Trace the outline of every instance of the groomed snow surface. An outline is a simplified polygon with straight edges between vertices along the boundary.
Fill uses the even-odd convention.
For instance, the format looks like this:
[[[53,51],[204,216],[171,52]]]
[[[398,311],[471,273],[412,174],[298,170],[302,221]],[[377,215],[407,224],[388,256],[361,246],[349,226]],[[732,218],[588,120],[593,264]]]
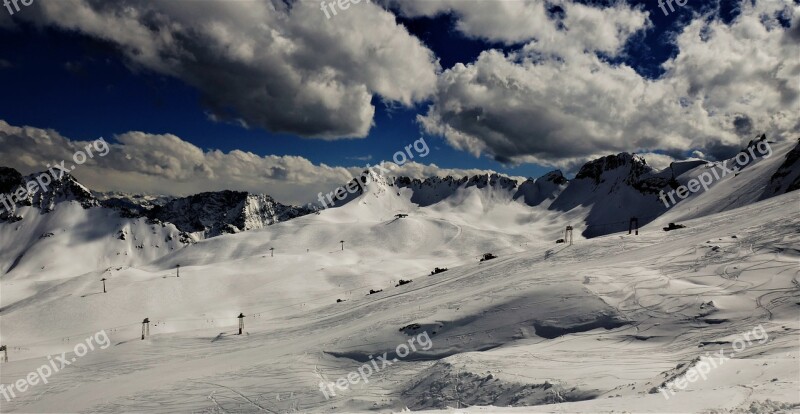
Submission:
[[[576,232],[574,246],[553,243],[568,222],[562,213],[531,209],[520,203],[492,203],[477,192],[465,192],[449,204],[417,208],[405,194],[367,195],[344,206],[253,231],[208,239],[187,247],[164,245],[157,255],[135,245],[153,246],[176,231],[172,228],[133,223],[123,249],[88,228],[47,237],[41,248],[16,259],[17,269],[2,278],[2,344],[8,346],[10,362],[0,364],[0,382],[8,386],[48,362],[47,355],[61,355],[101,329],[111,338],[111,347],[95,350],[9,401],[0,396],[1,412],[398,412],[406,410],[433,412],[655,412],[790,412],[800,410],[800,191],[696,219],[697,208],[671,211],[633,235],[618,233],[586,240]],[[37,235],[53,223],[68,229],[77,215],[99,213],[68,205],[43,218],[28,210],[24,221],[4,224],[4,234]],[[722,350],[732,358],[667,398],[656,388],[681,377],[705,355]],[[320,382],[335,382],[385,353],[393,362],[329,399],[320,391]],[[425,331],[433,344],[399,359],[394,350]],[[760,326],[769,337],[733,351],[736,339]],[[661,228],[679,216],[686,228],[665,233]],[[106,215],[90,218],[97,226],[122,225]],[[141,341],[141,320],[150,319],[150,337]],[[0,242],[7,252],[28,236]],[[245,333],[237,336],[239,312],[245,314]],[[491,252],[499,258],[479,263],[480,255]],[[108,293],[102,294],[102,277],[107,278]],[[450,270],[430,276],[435,266]],[[401,278],[414,281],[395,288]]]

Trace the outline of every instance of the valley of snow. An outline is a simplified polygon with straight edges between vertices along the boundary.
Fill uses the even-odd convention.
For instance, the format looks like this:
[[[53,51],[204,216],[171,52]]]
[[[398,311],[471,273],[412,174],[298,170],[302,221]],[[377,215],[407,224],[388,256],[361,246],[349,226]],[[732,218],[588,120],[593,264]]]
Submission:
[[[0,395],[0,412],[398,412],[404,409],[449,412],[767,412],[800,410],[800,191],[762,199],[770,179],[793,146],[776,144],[776,155],[716,182],[708,192],[698,192],[666,212],[658,198],[636,203],[610,172],[597,191],[568,186],[560,198],[536,195],[536,209],[494,186],[460,188],[439,199],[418,200],[422,192],[377,181],[368,191],[346,204],[255,230],[209,238],[190,245],[179,244],[176,226],[120,217],[114,211],[65,202],[46,215],[34,207],[21,207],[22,221],[0,223],[0,343],[9,348],[10,363],[0,363],[0,383],[9,386],[48,362],[47,355],[59,355],[103,329],[113,345],[93,351],[8,402]],[[334,382],[388,351],[427,331],[433,346],[413,352],[327,400],[319,382]],[[667,399],[655,389],[683,375],[702,356],[722,349],[733,358]],[[731,354],[733,341],[761,325],[770,339]],[[678,174],[681,182],[702,172],[706,163],[694,161]],[[629,217],[650,215],[636,236],[627,233]],[[582,238],[585,225],[610,226],[601,237]],[[575,244],[555,244],[567,225],[575,226]],[[150,337],[140,340],[143,318],[151,320]],[[245,315],[245,334],[236,336],[239,312]],[[668,233],[661,229],[673,221],[685,227]],[[494,253],[498,258],[480,263],[483,253]],[[101,278],[106,278],[108,293],[102,293]],[[450,269],[430,276],[434,267]],[[414,282],[395,287],[402,278]]]

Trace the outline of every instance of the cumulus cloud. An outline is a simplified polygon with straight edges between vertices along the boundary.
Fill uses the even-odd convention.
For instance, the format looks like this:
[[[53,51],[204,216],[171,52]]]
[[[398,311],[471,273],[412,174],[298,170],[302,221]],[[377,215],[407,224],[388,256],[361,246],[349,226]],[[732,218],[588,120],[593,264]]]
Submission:
[[[501,1],[425,0],[385,0],[384,3],[399,10],[403,15],[411,17],[431,17],[449,13],[457,16],[456,29],[465,35],[474,38],[509,45],[532,42],[540,52],[555,53],[574,53],[586,50],[616,54],[629,36],[645,26],[647,19],[646,13],[620,2],[604,8],[595,7],[563,0],[548,1],[534,0]]]
[[[741,14],[728,25],[715,16],[696,16],[675,38],[678,55],[664,63],[665,74],[658,79],[647,79],[625,64],[610,63],[607,57],[620,55],[631,36],[650,27],[646,13],[622,3],[603,8],[555,1],[563,13],[554,14],[539,1],[502,2],[492,15],[480,12],[485,2],[432,1],[439,7],[415,0],[400,8],[403,13],[425,15],[452,13],[458,18],[457,28],[467,35],[503,43],[528,42],[510,52],[485,50],[474,63],[457,64],[440,75],[431,107],[418,119],[426,132],[443,136],[454,147],[477,155],[488,154],[502,162],[518,163],[531,162],[569,169],[599,155],[624,151],[647,152],[660,150],[677,157],[691,150],[701,150],[712,158],[728,156],[755,133],[766,133],[773,139],[782,139],[799,132],[800,117],[798,113],[800,64],[796,58],[799,8],[786,1],[743,2]],[[782,27],[780,21],[792,20],[790,28]],[[530,23],[507,24],[519,19]]]
[[[319,192],[327,192],[357,177],[368,164],[346,167],[315,164],[300,156],[261,156],[248,152],[236,150],[227,153],[217,150],[203,150],[173,134],[149,134],[135,131],[116,135],[108,153],[102,157],[97,155],[75,169],[72,174],[89,188],[99,191],[117,191],[135,193],[182,195],[226,189],[268,194],[285,203],[303,204],[315,201]],[[17,127],[0,120],[0,165],[15,168],[26,174],[44,170],[48,164],[58,164],[64,159],[69,166],[75,152],[82,150],[96,138],[84,141],[70,139],[53,130],[30,127]],[[442,169],[436,166],[410,162],[401,166],[388,162],[384,165],[392,174],[420,178],[449,175],[460,176],[490,173],[485,170]]]
[[[20,17],[38,24],[77,32],[109,42],[119,48],[134,69],[142,68],[178,78],[200,90],[213,119],[239,122],[244,125],[307,137],[326,139],[366,137],[373,123],[374,107],[370,102],[376,94],[384,100],[408,106],[428,98],[440,67],[433,53],[395,21],[395,16],[373,3],[363,2],[330,20],[326,19],[317,2],[272,0],[207,1],[187,3],[168,0],[133,0],[122,2],[98,0],[60,0],[36,3]]]
[[[211,120],[323,139],[366,137],[373,125],[375,96],[392,105],[426,105],[418,120],[425,132],[443,136],[451,146],[478,156],[486,154],[505,164],[532,163],[572,170],[594,157],[623,151],[666,154],[677,159],[697,150],[712,159],[727,157],[755,134],[766,133],[773,139],[783,139],[800,132],[797,44],[800,37],[800,7],[789,0],[742,1],[740,14],[729,24],[713,14],[693,16],[673,37],[678,54],[663,64],[664,74],[656,80],[642,76],[624,62],[625,45],[651,28],[648,13],[621,0],[602,6],[565,0],[468,1],[458,0],[366,0],[327,20],[317,2],[282,0],[209,1],[192,3],[192,7],[170,0],[112,2],[97,0],[61,0],[36,3],[18,17],[38,25],[79,32],[117,46],[133,70],[146,69],[181,79],[201,92]],[[503,50],[485,49],[475,61],[458,63],[442,72],[435,55],[396,21],[394,12],[410,18],[454,15],[456,30],[464,36],[506,46]],[[149,134],[128,133],[117,138],[137,148],[152,145]],[[162,163],[157,174],[168,177],[187,173],[183,164]],[[190,145],[178,137],[158,136],[159,145]],[[276,177],[291,174],[282,166],[269,167]],[[14,25],[0,16],[0,27]]]

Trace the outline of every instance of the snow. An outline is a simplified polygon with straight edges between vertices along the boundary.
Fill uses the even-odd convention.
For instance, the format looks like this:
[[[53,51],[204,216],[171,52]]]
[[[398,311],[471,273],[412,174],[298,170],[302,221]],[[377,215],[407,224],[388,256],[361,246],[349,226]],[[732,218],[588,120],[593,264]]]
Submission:
[[[532,206],[505,184],[490,185],[492,177],[448,189],[447,196],[377,179],[365,193],[341,206],[258,229],[182,244],[174,225],[122,218],[111,210],[64,202],[48,214],[23,206],[24,221],[0,223],[0,343],[9,346],[10,363],[0,363],[0,382],[8,386],[62,352],[104,328],[113,346],[95,350],[8,402],[0,396],[1,412],[398,412],[407,409],[431,412],[696,412],[712,410],[786,411],[800,408],[800,191],[759,201],[765,185],[791,148],[786,144],[771,158],[750,165],[737,177],[725,177],[706,192],[697,193],[641,228],[638,236],[622,232],[586,240],[578,235],[587,220],[627,222],[629,210],[613,212],[634,202],[630,187],[612,195],[545,183],[533,194],[542,205]],[[699,356],[731,348],[732,341],[761,325],[769,335],[767,343],[754,342],[732,359],[668,399],[653,389],[681,375]],[[318,383],[345,377],[376,355],[394,355],[397,346],[423,331],[429,333],[433,347],[411,353],[326,401]],[[572,191],[573,209],[549,208],[551,199]],[[576,226],[575,245],[554,244],[569,223]],[[702,172],[704,165],[681,165],[680,183]],[[151,319],[151,337],[140,341],[141,320]],[[619,183],[628,176],[611,170],[605,183]],[[245,335],[236,335],[239,312],[245,313]],[[672,221],[687,227],[666,233],[660,228]],[[491,252],[499,258],[479,263],[480,255]],[[449,271],[430,276],[435,267],[448,267]],[[102,294],[101,277],[107,278],[108,293]],[[400,278],[414,281],[395,288]]]

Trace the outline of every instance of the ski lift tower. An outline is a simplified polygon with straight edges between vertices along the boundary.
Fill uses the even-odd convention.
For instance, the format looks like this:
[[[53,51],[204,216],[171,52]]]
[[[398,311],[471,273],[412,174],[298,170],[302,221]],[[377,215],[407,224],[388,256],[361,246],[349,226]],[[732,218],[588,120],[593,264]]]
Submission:
[[[629,230],[629,235],[634,231],[635,231],[635,235],[638,235],[639,227],[638,217],[633,217],[630,219]]]
[[[564,242],[567,243],[567,240],[570,246],[573,244],[573,227],[571,226],[567,226],[565,230]]]
[[[243,330],[244,326],[244,321],[245,315],[242,313],[240,313],[239,317],[238,315],[239,323],[239,335],[242,335]]]
[[[142,323],[142,335],[141,339],[144,340],[146,336],[149,336],[149,322],[150,324],[149,318],[145,318]]]

